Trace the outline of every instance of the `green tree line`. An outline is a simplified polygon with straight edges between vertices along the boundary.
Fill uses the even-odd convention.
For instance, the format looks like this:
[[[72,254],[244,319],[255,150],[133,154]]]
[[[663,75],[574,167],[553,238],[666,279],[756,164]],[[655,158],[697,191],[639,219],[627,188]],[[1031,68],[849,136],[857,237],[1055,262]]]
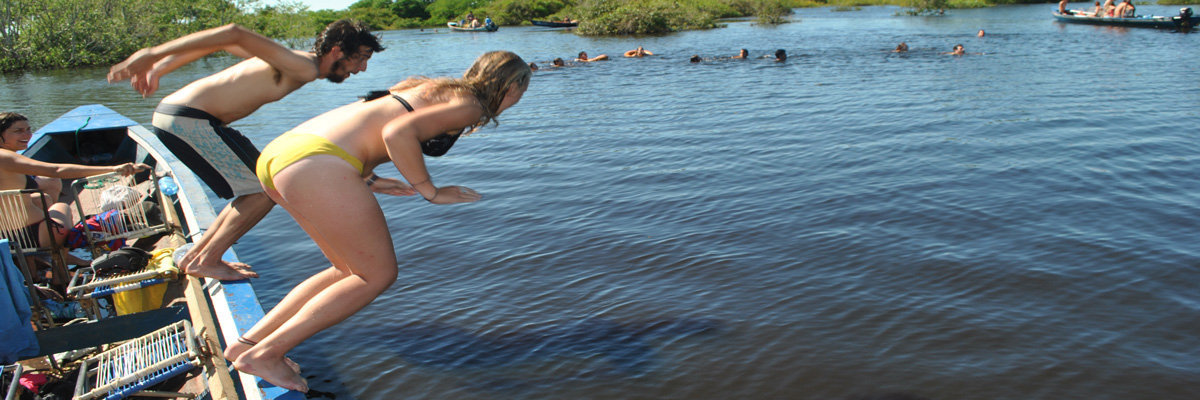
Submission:
[[[305,14],[306,10],[297,2],[283,2],[266,6],[257,0],[5,0],[0,5],[0,72],[39,69],[50,69],[115,63],[142,47],[157,44],[193,32],[230,23],[238,23],[274,38],[311,38],[320,28]]]
[[[1051,0],[360,0],[343,10],[312,10],[295,0],[2,0],[0,4],[0,72],[109,64],[117,62],[140,48],[160,43],[193,32],[230,23],[237,23],[298,48],[307,44],[327,24],[340,18],[353,18],[366,22],[375,30],[444,26],[446,21],[457,20],[472,12],[480,18],[489,17],[501,25],[523,24],[529,20],[568,17],[581,21],[575,33],[583,35],[651,34],[718,27],[721,18],[754,16],[759,23],[770,24],[788,22],[786,16],[796,7],[887,5],[906,6],[911,14],[943,9],[1019,3],[1044,3]]]

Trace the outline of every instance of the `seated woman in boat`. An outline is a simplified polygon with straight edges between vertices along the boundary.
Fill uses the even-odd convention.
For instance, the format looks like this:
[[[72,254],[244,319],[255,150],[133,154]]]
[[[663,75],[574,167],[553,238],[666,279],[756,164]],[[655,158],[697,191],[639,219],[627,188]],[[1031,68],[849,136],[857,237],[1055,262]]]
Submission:
[[[27,118],[20,114],[9,112],[0,112],[0,190],[27,189],[38,189],[45,193],[51,222],[55,229],[48,230],[45,224],[38,224],[45,219],[42,210],[42,199],[32,194],[26,207],[25,225],[29,227],[39,226],[38,232],[30,232],[32,238],[40,243],[47,243],[51,240],[61,244],[74,222],[69,204],[58,201],[62,188],[61,179],[70,179],[115,172],[127,175],[150,169],[147,165],[128,163],[115,166],[87,166],[83,165],[47,163],[30,158],[18,153],[27,147],[33,133]],[[64,257],[69,264],[86,266],[87,262],[64,252]]]
[[[654,55],[654,53],[645,50],[640,46],[636,49],[630,50],[624,53],[624,57],[633,58],[638,58],[643,57],[649,55]]]
[[[374,193],[408,196],[416,194],[435,205],[478,201],[482,196],[467,187],[434,185],[422,155],[442,155],[462,135],[468,134],[490,122],[522,98],[532,74],[527,64],[513,52],[495,51],[481,55],[460,79],[408,78],[389,89],[389,96],[348,104],[308,120],[265,146],[258,160],[257,173],[268,195],[286,210],[311,237],[333,265],[302,282],[248,332],[226,348],[224,355],[240,371],[255,375],[275,385],[292,390],[307,391],[307,384],[284,357],[285,353],[318,332],[344,320],[367,305],[395,281],[398,271],[395,248],[383,213]],[[371,170],[390,161],[406,181],[376,177]]]
[[[1113,0],[1106,0],[1103,6],[1103,13],[1099,16],[1106,17],[1113,17],[1115,14],[1115,10],[1116,8],[1114,4]]]
[[[589,58],[586,51],[581,51],[578,55],[575,61],[584,62],[588,62],[608,60],[610,58],[605,54],[603,54],[595,57]]]
[[[1099,1],[1095,1],[1095,3],[1094,7],[1089,15],[1085,15],[1085,16],[1096,17],[1102,16],[1104,8],[1103,7]]]

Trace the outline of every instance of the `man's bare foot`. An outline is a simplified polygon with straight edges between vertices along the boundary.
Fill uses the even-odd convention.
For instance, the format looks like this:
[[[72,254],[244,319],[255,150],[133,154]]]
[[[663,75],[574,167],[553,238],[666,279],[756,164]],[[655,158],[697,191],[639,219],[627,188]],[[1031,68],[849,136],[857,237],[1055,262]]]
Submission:
[[[241,354],[250,349],[252,345],[244,343],[239,340],[226,346],[223,356],[226,360],[232,362],[242,355]],[[288,357],[284,357],[284,361],[294,372],[298,374],[302,372],[300,365]]]
[[[238,371],[257,376],[270,383],[281,388],[303,392],[308,392],[308,382],[284,362],[285,358],[255,358],[253,352],[248,352],[239,357],[233,364]]]
[[[222,260],[214,264],[194,264],[183,269],[186,274],[201,277],[213,278],[224,281],[240,280],[258,277],[258,274],[249,270],[249,266],[241,263],[232,263]]]
[[[186,250],[178,261],[176,266],[189,275],[214,278],[222,280],[235,280],[258,277],[258,275],[251,271],[251,266],[245,263],[225,261],[216,256],[206,255],[204,250],[199,247],[193,247]]]

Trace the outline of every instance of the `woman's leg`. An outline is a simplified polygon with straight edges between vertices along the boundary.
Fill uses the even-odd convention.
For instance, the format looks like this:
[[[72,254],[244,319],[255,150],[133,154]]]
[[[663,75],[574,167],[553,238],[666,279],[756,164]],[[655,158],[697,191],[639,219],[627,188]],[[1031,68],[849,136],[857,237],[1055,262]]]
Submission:
[[[63,189],[62,180],[58,178],[35,176],[34,179],[38,184],[38,188],[47,195],[47,204],[50,204],[58,202]]]
[[[274,184],[278,188],[276,201],[292,215],[334,264],[298,286],[258,324],[248,332],[246,336],[260,335],[258,344],[242,351],[233,363],[239,370],[259,376],[271,383],[287,388],[301,390],[306,389],[304,382],[282,359],[286,352],[316,333],[343,320],[367,305],[395,280],[397,270],[394,248],[381,210],[374,196],[363,183],[359,173],[343,161],[333,156],[313,156],[294,163],[275,176]]]
[[[47,229],[47,224],[42,224],[42,228],[39,231],[39,237],[40,243],[48,244],[51,239],[56,243],[60,245],[64,245],[64,240],[70,227],[74,226],[73,213],[69,204],[59,202],[51,205],[47,211],[54,226],[53,229]],[[89,265],[90,261],[84,260],[70,254],[65,246],[61,249],[61,255],[66,263],[72,265]]]

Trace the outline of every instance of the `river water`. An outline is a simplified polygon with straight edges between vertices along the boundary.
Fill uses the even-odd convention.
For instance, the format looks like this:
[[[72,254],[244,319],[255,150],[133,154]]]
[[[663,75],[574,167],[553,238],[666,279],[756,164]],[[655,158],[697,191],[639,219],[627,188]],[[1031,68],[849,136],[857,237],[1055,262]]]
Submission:
[[[587,38],[544,28],[505,27],[489,35],[420,30],[382,32],[387,50],[372,58],[369,69],[339,85],[316,82],[234,124],[260,145],[307,118],[412,75],[458,75],[484,50],[509,49],[538,64],[584,51],[615,56],[611,61],[538,71],[524,99],[491,126],[462,141],[445,157],[427,160],[435,182],[473,187],[485,200],[470,205],[434,206],[415,198],[381,198],[401,264],[397,284],[359,314],[300,345],[293,353],[316,390],[339,399],[733,399],[846,399],[892,393],[940,399],[1193,399],[1200,390],[1200,248],[1200,144],[1195,123],[1200,115],[1200,34],[1059,24],[1049,16],[1054,4],[951,11],[940,17],[900,17],[893,6],[838,12],[827,8],[798,10],[792,23],[770,28],[739,20],[722,29],[637,38]],[[2,108],[26,113],[38,127],[77,105],[101,102],[145,124],[160,96],[235,61],[219,57],[198,62],[167,77],[155,98],[141,99],[124,85],[105,84],[103,68],[3,76]],[[263,275],[254,284],[267,308],[324,263],[320,253],[285,212],[277,209],[234,248]],[[735,54],[740,47],[757,57],[785,48],[788,61],[713,59]],[[619,54],[640,45],[658,55],[627,60]],[[1142,5],[1140,13],[1175,14],[1178,7]],[[940,55],[960,42],[970,56]],[[905,55],[888,52],[903,40],[913,49]],[[397,177],[396,169],[380,167],[378,174]],[[697,65],[686,61],[694,53],[707,59]]]

